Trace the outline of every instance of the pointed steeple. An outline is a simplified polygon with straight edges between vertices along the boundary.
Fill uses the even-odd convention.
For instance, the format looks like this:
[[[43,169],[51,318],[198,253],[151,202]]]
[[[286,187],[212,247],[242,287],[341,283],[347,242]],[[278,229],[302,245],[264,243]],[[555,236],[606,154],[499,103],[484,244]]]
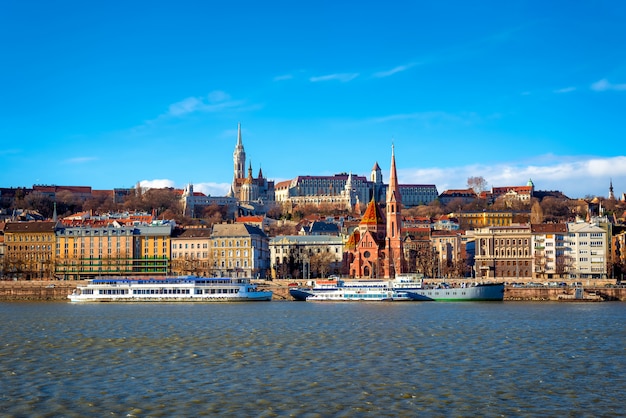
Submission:
[[[390,171],[389,187],[387,193],[387,202],[394,201],[398,203],[396,204],[401,204],[401,198],[399,192],[396,167],[395,158],[395,148],[392,143],[392,151]]]
[[[243,148],[241,133],[241,123],[238,123],[238,127],[237,144],[238,149],[239,147]]]
[[[245,168],[246,156],[243,144],[242,142],[241,125],[239,122],[238,124],[237,143],[233,154],[234,170],[233,183],[234,189],[236,186],[236,179],[245,178]]]
[[[609,194],[608,199],[611,200],[615,200],[614,191],[612,183],[612,177],[610,180]]]

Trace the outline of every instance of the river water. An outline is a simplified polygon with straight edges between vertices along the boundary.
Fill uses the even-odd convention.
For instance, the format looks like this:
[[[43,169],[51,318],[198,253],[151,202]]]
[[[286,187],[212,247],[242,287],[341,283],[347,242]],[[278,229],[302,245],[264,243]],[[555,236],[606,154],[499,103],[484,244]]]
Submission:
[[[519,302],[467,303],[345,303],[263,302],[222,304],[122,304],[0,303],[0,415],[4,417],[95,416],[309,416],[357,417],[362,416],[626,416],[626,303],[523,303]]]

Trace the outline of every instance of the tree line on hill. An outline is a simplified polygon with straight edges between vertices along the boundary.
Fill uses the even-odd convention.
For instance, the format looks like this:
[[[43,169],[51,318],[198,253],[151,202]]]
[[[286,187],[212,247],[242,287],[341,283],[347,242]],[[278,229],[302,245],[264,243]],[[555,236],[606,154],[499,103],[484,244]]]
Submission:
[[[230,221],[227,208],[219,205],[210,205],[195,210],[196,217],[192,218],[184,214],[179,194],[173,189],[165,188],[133,193],[123,198],[122,202],[116,203],[112,196],[95,195],[85,200],[68,191],[59,191],[54,199],[47,195],[39,192],[33,192],[24,196],[18,195],[11,201],[0,202],[6,213],[10,214],[16,209],[31,210],[37,212],[47,219],[52,218],[55,207],[59,218],[85,211],[102,214],[122,211],[154,213],[158,219],[172,219],[182,226],[203,225],[210,226],[216,223]],[[454,199],[444,206],[438,199],[427,204],[403,209],[403,215],[409,217],[435,217],[451,213],[488,210],[495,211],[529,212],[532,223],[572,221],[575,217],[586,218],[591,198],[583,200],[570,199],[562,195],[557,194],[532,199],[527,202],[498,198],[494,203],[480,198],[468,203],[461,198]],[[293,207],[289,205],[277,205],[269,210],[266,215],[273,219],[283,219],[297,222],[311,215],[360,218],[367,205],[363,203],[352,212],[341,205],[326,204],[314,205],[300,205]],[[621,215],[626,209],[626,203],[615,200],[596,198],[596,205],[600,204],[605,214],[610,216],[614,213]],[[290,229],[286,226],[282,225],[274,228]]]

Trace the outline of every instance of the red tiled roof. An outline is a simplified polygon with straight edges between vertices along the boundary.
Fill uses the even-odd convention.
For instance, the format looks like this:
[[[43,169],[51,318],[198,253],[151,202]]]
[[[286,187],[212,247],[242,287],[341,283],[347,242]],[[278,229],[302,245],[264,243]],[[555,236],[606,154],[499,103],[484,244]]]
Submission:
[[[384,223],[384,219],[382,215],[379,207],[373,199],[372,199],[369,204],[359,224],[375,225]]]

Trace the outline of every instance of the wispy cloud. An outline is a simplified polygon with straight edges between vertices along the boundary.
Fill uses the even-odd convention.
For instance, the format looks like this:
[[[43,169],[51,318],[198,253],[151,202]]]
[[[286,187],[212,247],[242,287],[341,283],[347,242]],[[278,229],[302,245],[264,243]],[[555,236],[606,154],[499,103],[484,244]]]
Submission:
[[[626,84],[614,84],[610,83],[607,79],[602,79],[592,84],[591,85],[591,89],[598,92],[607,91],[626,91]]]
[[[466,113],[456,114],[440,111],[430,111],[428,112],[419,112],[396,114],[369,119],[369,122],[374,123],[383,123],[406,120],[415,120],[425,122],[444,122],[467,123],[472,123],[479,119],[477,114],[472,112]]]
[[[377,72],[373,74],[373,77],[378,78],[383,78],[391,76],[398,73],[403,72],[415,66],[415,64],[405,64],[407,65],[402,65],[398,66],[386,71]]]
[[[554,93],[560,94],[572,92],[576,90],[576,87],[570,86],[571,87],[560,88],[562,89],[553,90]]]
[[[311,77],[309,80],[313,82],[333,81],[348,82],[358,77],[360,73],[337,73],[333,74],[328,75]]]
[[[617,186],[622,185],[626,186],[626,156],[604,157],[569,157],[549,155],[538,157],[531,161],[512,162],[494,165],[477,164],[450,168],[427,168],[398,170],[399,179],[401,183],[415,184],[436,184],[439,192],[449,189],[462,188],[466,187],[468,177],[481,176],[487,181],[489,187],[525,185],[531,178],[537,190],[558,190],[573,198],[586,196],[598,190],[608,190],[609,179],[613,179],[613,184]]]
[[[82,157],[77,157],[66,159],[63,161],[67,164],[82,164],[90,162],[99,159],[96,157],[89,157],[86,156]]]
[[[235,108],[244,104],[245,102],[241,100],[232,100],[228,94],[222,91],[218,90],[209,93],[206,97],[189,97],[170,105],[168,109],[167,116],[179,117],[196,112],[215,112],[231,108]]]

